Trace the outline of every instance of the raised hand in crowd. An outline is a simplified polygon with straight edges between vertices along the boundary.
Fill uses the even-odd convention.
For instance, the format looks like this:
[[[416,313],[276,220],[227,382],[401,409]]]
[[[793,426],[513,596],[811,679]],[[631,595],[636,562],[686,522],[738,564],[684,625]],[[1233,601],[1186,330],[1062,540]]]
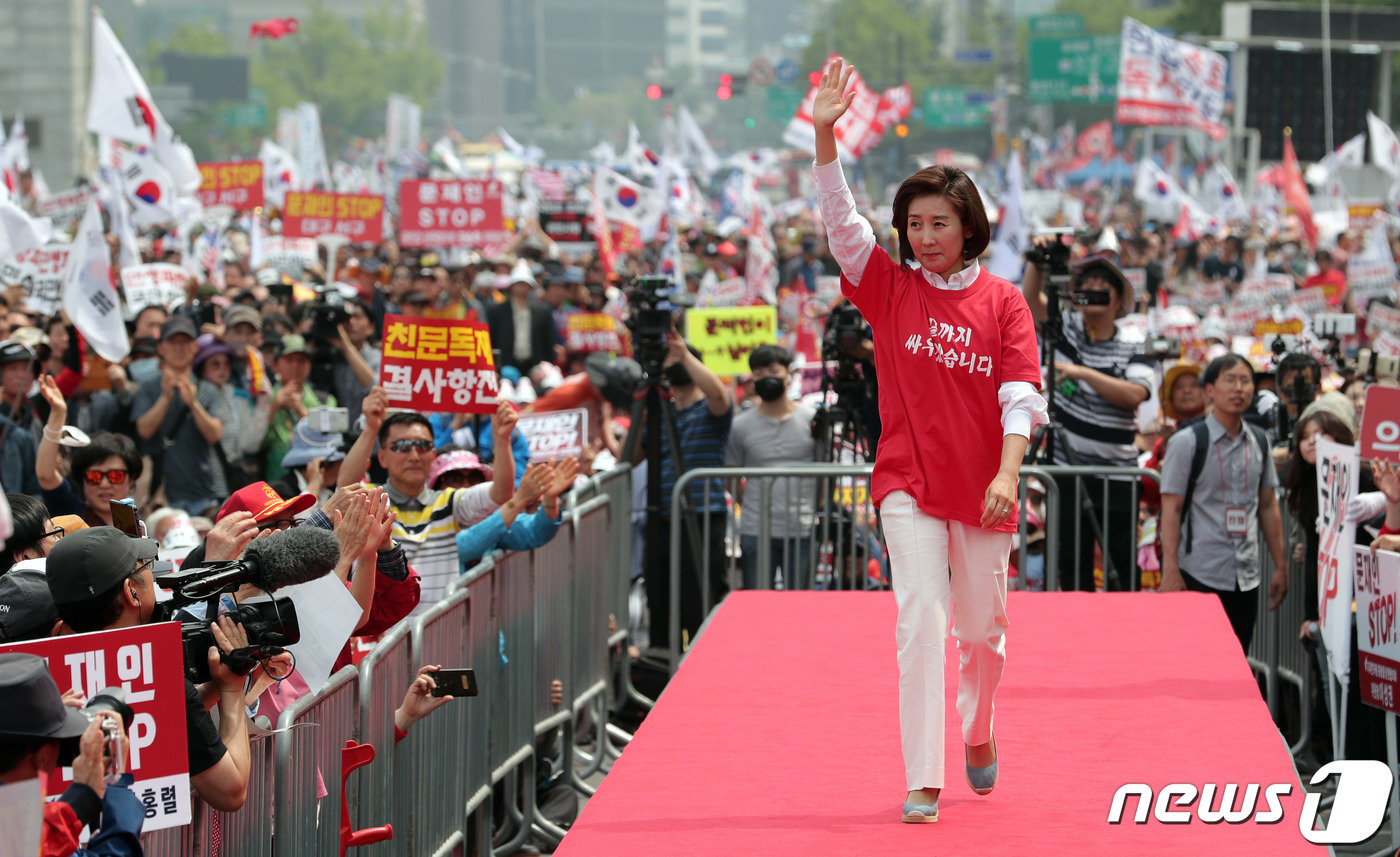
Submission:
[[[855,66],[844,63],[843,58],[837,57],[831,61],[823,72],[817,89],[812,110],[812,120],[815,127],[831,127],[844,115],[854,101],[856,91],[848,86]]]
[[[372,388],[370,392],[362,402],[362,411],[366,421],[366,430],[371,433],[377,432],[386,415],[388,404],[387,392],[381,387],[376,386]]]
[[[430,694],[437,685],[431,674],[443,668],[439,665],[427,665],[420,668],[414,680],[410,685],[402,704],[394,713],[395,728],[400,732],[407,732],[412,725],[455,698],[451,696],[434,697]]]
[[[109,385],[113,393],[118,393],[126,391],[131,385],[125,370],[123,367],[117,364],[109,364],[106,372]]]
[[[175,385],[181,399],[187,408],[194,409],[197,402],[197,389],[194,382],[190,376],[186,375],[181,375],[175,380]]]
[[[499,505],[503,505],[512,495],[515,484],[515,468],[512,444],[512,435],[518,420],[518,413],[510,403],[503,400],[499,403],[492,420],[492,429],[495,453],[493,478],[490,493],[491,500]]]
[[[553,479],[553,466],[546,462],[534,462],[527,466],[525,473],[511,498],[499,508],[499,512],[506,527],[509,528],[515,518],[540,499]]]
[[[219,520],[208,533],[205,546],[205,562],[218,562],[235,560],[241,557],[248,544],[259,536],[260,530],[256,519],[251,513],[244,511],[235,511]]]
[[[554,464],[552,477],[543,494],[543,506],[547,515],[552,519],[558,520],[561,511],[559,501],[559,497],[572,488],[580,467],[579,460],[572,458],[566,458]]]

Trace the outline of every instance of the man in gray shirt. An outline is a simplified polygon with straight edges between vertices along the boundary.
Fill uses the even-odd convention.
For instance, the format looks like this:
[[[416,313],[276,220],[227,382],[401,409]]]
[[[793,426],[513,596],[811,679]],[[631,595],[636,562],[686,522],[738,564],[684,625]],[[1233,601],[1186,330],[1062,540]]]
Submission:
[[[786,393],[793,377],[789,367],[794,357],[784,348],[763,344],[750,353],[749,360],[759,404],[734,418],[726,451],[726,466],[751,467],[775,467],[814,462],[814,447],[811,428],[814,409],[796,403]],[[760,520],[765,511],[760,508],[761,486],[756,482],[736,490],[736,501],[741,507],[739,526],[744,589],[759,588],[759,550],[769,549],[773,572],[781,568],[785,589],[810,589],[811,534],[814,520],[815,488],[813,477],[771,479],[769,545],[762,549],[759,544]]]
[[[1162,592],[1191,590],[1217,594],[1245,653],[1248,649],[1257,615],[1260,574],[1258,535],[1261,527],[1276,568],[1270,582],[1270,611],[1278,607],[1288,590],[1287,566],[1284,556],[1282,519],[1276,494],[1277,479],[1262,432],[1241,420],[1253,396],[1253,371],[1246,359],[1233,353],[1214,359],[1199,376],[1211,412],[1202,424],[1175,434],[1167,444],[1162,469],[1161,490]],[[1190,509],[1184,507],[1201,433],[1206,433],[1208,445],[1191,490]]]

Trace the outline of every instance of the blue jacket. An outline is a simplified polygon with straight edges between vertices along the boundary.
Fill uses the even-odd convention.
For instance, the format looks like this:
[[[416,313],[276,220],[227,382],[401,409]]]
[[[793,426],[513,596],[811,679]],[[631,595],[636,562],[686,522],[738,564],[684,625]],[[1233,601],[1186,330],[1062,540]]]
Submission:
[[[562,510],[558,519],[551,519],[542,507],[533,513],[518,515],[507,530],[499,510],[493,511],[486,519],[458,533],[456,537],[459,557],[464,572],[477,563],[482,556],[498,548],[513,551],[531,550],[547,544],[557,533],[563,520]]]

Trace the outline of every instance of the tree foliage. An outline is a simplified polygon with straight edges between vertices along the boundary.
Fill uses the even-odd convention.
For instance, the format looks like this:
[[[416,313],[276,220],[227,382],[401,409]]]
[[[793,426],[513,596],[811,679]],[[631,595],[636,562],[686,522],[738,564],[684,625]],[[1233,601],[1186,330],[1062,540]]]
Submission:
[[[429,44],[425,29],[414,22],[407,11],[373,10],[366,16],[362,32],[356,32],[347,21],[318,1],[300,21],[297,34],[266,44],[262,58],[252,64],[253,85],[263,91],[271,121],[278,109],[306,101],[319,104],[324,137],[331,148],[349,136],[373,137],[382,134],[387,96],[397,91],[424,105],[435,97],[443,80],[444,64],[439,52]]]

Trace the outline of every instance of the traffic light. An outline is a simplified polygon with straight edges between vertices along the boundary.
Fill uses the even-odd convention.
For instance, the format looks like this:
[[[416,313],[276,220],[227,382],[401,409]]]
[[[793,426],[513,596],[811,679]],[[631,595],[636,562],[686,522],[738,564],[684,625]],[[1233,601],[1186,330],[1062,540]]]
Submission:
[[[744,74],[737,74],[721,73],[719,77],[716,95],[719,100],[726,101],[735,96],[742,95],[748,82],[748,76]]]
[[[894,130],[898,138],[906,138],[909,133],[909,126],[902,122],[896,125]]]
[[[650,84],[646,89],[646,94],[649,100],[659,100],[663,98],[670,97],[675,88],[656,84]]]

